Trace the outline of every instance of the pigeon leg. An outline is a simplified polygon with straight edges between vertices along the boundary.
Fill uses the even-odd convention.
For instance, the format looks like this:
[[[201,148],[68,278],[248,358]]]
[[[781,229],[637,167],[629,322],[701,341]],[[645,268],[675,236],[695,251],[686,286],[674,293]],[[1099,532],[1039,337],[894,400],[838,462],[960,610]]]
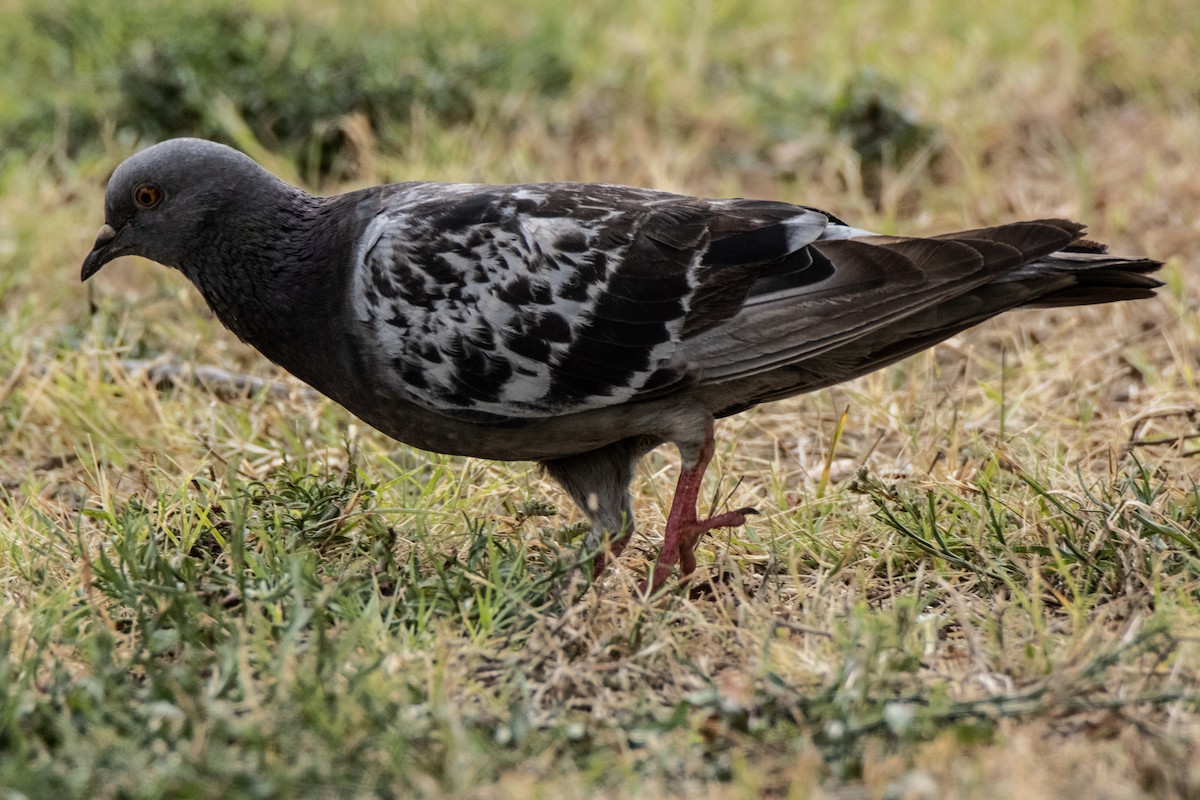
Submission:
[[[664,534],[664,542],[652,576],[651,591],[656,591],[667,580],[678,561],[682,581],[688,580],[696,567],[694,550],[702,534],[715,528],[736,527],[745,524],[747,517],[757,513],[756,509],[748,507],[720,514],[701,520],[697,519],[696,509],[703,476],[714,453],[713,427],[711,421],[707,425],[704,442],[692,467],[682,466]]]
[[[660,440],[648,437],[632,437],[596,450],[569,457],[542,462],[543,469],[565,489],[577,505],[588,516],[592,526],[585,545],[588,550],[599,550],[592,563],[593,578],[598,578],[610,562],[616,560],[634,534],[635,524],[629,488],[637,462],[644,454],[659,444]]]

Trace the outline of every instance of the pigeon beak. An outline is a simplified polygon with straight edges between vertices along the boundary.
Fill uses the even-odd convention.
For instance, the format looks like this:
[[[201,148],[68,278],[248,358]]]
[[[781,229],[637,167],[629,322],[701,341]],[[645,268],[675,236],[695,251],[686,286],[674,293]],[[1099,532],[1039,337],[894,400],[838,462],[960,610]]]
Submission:
[[[112,246],[119,232],[108,224],[104,224],[99,230],[92,249],[83,262],[81,273],[81,281],[85,281],[97,272],[110,261],[121,253]]]

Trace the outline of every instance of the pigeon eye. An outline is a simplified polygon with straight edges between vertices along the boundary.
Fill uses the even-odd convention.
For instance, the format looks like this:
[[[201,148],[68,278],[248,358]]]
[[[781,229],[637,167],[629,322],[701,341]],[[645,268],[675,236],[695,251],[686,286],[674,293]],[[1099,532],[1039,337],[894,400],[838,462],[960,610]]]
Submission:
[[[141,184],[134,189],[133,194],[133,199],[135,203],[139,208],[148,209],[153,208],[161,202],[163,194],[160,188],[152,184]]]

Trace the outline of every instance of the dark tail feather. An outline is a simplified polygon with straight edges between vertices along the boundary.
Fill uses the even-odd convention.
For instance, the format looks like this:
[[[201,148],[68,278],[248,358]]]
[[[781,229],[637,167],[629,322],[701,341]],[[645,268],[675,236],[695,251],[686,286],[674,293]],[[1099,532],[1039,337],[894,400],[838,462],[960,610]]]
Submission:
[[[1150,259],[1130,259],[1108,256],[1102,251],[1081,251],[1069,250],[1053,255],[1040,263],[1045,267],[1068,271],[1076,278],[1074,285],[1047,294],[1024,305],[1033,308],[1059,307],[1105,303],[1136,299],[1147,299],[1154,296],[1154,291],[1164,283],[1151,275],[1162,266],[1161,262]]]
[[[1164,283],[1151,275],[1163,265],[1154,259],[1111,256],[1104,245],[1081,238],[1085,226],[1062,220],[1042,220],[950,234],[936,239],[975,247],[996,269],[991,280],[950,297],[941,297],[924,307],[804,358],[711,390],[722,399],[713,403],[721,416],[764,402],[824,387],[880,368],[925,349],[1001,313],[1012,309],[1063,307],[1151,298]],[[894,250],[901,240],[879,237],[861,241]],[[1012,268],[1011,250],[1019,253],[1023,265]],[[917,245],[906,244],[912,255],[919,255]],[[845,306],[834,309],[845,315]]]

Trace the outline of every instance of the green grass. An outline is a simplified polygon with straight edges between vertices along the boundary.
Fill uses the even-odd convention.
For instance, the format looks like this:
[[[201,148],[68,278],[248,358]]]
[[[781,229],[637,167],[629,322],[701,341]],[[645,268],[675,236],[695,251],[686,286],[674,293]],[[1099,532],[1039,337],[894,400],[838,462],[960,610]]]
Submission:
[[[1200,521],[1196,265],[1200,73],[1200,7],[1191,2],[1027,3],[689,3],[366,3],[343,9],[320,3],[8,3],[0,8],[0,355],[0,784],[12,797],[629,797],[1193,797],[1200,793]],[[180,275],[142,263],[115,264],[83,288],[77,270],[101,221],[104,180],[120,159],[156,138],[181,134],[213,136],[240,146],[281,174],[327,193],[388,180],[607,180],[701,194],[781,198],[823,207],[867,228],[930,233],[1030,216],[1077,216],[1116,250],[1168,259],[1161,299],[1116,307],[1016,313],[847,386],[765,407],[724,422],[703,502],[763,510],[744,530],[718,532],[701,544],[698,586],[645,601],[635,589],[654,554],[675,480],[675,453],[652,453],[634,480],[640,536],[598,586],[578,578],[584,527],[569,501],[532,468],[425,454],[390,441],[297,386],[222,330]],[[120,366],[130,358],[212,366],[280,388],[227,399],[187,382],[159,387]]]

